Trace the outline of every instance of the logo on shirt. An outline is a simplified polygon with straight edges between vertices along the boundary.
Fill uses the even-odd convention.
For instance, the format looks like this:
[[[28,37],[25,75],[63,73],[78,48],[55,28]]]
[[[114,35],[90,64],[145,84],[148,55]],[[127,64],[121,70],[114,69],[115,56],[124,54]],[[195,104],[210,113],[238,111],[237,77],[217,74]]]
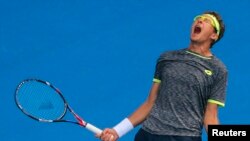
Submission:
[[[212,71],[208,70],[203,71],[208,75],[211,76],[213,74]]]

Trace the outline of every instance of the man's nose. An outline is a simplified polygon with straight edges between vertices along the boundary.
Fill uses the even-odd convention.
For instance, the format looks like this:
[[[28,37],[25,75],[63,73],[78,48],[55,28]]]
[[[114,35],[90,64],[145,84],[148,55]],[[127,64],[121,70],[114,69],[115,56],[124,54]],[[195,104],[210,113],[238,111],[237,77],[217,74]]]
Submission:
[[[198,23],[202,23],[203,21],[204,20],[200,19],[199,18]]]

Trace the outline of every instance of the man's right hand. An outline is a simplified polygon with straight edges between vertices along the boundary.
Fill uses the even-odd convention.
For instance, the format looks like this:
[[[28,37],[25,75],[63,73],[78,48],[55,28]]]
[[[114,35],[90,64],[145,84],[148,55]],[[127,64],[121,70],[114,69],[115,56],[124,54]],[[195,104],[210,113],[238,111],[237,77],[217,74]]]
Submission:
[[[119,137],[115,130],[110,128],[105,128],[107,129],[104,129],[102,133],[100,134],[102,135],[97,135],[97,137],[101,139],[103,141],[117,141]]]

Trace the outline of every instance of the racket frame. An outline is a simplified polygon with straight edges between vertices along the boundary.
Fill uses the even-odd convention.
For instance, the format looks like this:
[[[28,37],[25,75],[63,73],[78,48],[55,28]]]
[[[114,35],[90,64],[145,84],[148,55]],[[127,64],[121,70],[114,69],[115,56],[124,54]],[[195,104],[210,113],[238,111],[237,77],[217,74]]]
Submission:
[[[26,115],[31,118],[40,122],[51,122],[49,123],[56,122],[67,122],[79,125],[80,126],[84,127],[90,131],[97,134],[101,134],[102,132],[102,130],[89,123],[88,123],[82,119],[79,115],[77,115],[69,105],[59,89],[55,87],[50,83],[48,81],[44,81],[39,79],[30,78],[32,79],[26,79],[21,82],[20,82],[15,91],[15,102],[18,108]],[[55,90],[57,94],[61,97],[64,103],[64,110],[61,116],[56,119],[52,120],[38,118],[33,116],[26,111],[25,110],[18,101],[18,99],[17,97],[19,89],[26,83],[30,81],[36,81],[43,84],[48,86]],[[76,120],[77,121],[74,121],[63,119],[65,116],[67,112],[67,109],[73,115]]]

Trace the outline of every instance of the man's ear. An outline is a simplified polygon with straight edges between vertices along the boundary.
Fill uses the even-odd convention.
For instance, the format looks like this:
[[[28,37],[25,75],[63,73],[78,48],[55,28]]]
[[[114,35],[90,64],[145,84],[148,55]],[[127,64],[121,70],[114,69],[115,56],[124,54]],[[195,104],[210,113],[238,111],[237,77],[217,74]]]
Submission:
[[[209,37],[213,40],[216,41],[219,37],[219,35],[215,33],[214,33]]]

